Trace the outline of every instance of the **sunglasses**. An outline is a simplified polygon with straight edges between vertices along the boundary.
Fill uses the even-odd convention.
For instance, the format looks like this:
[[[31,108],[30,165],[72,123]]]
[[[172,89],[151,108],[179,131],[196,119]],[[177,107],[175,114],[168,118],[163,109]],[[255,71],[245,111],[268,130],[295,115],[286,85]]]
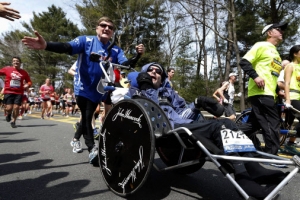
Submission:
[[[162,74],[162,70],[158,68],[154,68],[150,67],[151,68],[148,68],[147,72],[152,72],[154,69],[156,73],[160,75]]]
[[[113,26],[112,26],[105,24],[101,24],[97,25],[100,26],[100,27],[105,29],[107,27],[111,30],[113,30]]]
[[[280,28],[272,28],[280,32],[282,32],[282,29]]]

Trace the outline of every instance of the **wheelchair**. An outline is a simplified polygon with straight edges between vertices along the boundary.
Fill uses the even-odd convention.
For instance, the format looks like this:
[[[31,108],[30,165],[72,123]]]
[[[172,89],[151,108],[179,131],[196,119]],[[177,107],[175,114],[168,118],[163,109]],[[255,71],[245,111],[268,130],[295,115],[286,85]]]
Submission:
[[[214,151],[217,147],[209,140],[205,138],[195,138],[189,129],[182,127],[173,129],[170,122],[162,108],[151,100],[144,97],[133,97],[135,98],[121,100],[108,112],[101,129],[99,140],[99,151],[98,156],[101,175],[109,189],[118,196],[126,197],[135,193],[143,186],[149,176],[152,166],[159,171],[174,170],[179,173],[189,174],[201,169],[206,161],[210,161],[214,163],[228,180],[229,180],[244,199],[251,199],[247,193],[241,188],[228,171],[228,167],[223,165],[223,161],[233,160],[290,165],[294,166],[293,170],[280,183],[265,199],[270,199],[275,198],[281,189],[299,172],[300,158],[295,155],[291,160],[259,151],[255,151],[264,158],[255,158],[221,155]],[[165,165],[163,168],[159,168],[154,162],[154,157],[156,152]]]

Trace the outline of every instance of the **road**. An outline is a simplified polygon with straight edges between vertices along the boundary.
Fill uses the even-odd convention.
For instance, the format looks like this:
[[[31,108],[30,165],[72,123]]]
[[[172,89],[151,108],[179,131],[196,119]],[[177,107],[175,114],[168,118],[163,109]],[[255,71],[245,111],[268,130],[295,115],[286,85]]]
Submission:
[[[39,118],[39,114],[30,115],[27,119],[17,121],[17,128],[12,129],[6,121],[2,111],[0,111],[0,200],[26,199],[30,200],[39,199],[55,200],[60,199],[80,199],[89,200],[96,199],[109,200],[114,199],[118,200],[124,198],[117,196],[108,189],[101,176],[99,168],[88,164],[88,153],[86,147],[81,154],[74,154],[70,145],[74,132],[72,125],[79,119],[76,117],[64,118],[58,115],[49,120],[47,119],[43,120]],[[147,199],[155,200],[162,199],[171,200],[192,199],[229,200],[241,198],[230,183],[217,169],[212,163],[206,162],[203,168],[195,173],[188,175],[182,175],[171,172],[158,172],[153,168],[147,181],[143,187],[135,194],[127,199]],[[285,187],[278,199],[300,199],[298,192],[300,185],[300,179],[298,175]],[[161,164],[160,159],[156,156],[155,162]],[[284,171],[288,171],[291,169],[280,169]]]

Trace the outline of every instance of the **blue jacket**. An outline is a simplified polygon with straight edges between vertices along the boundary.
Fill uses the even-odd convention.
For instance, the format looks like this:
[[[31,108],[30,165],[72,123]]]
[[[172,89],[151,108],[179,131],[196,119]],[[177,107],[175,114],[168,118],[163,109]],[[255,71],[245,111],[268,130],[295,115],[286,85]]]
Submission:
[[[161,67],[163,70],[161,87],[157,89],[153,89],[141,90],[138,87],[136,80],[138,73],[129,74],[128,77],[131,83],[131,86],[127,95],[127,96],[131,97],[135,95],[144,96],[154,101],[158,104],[160,103],[160,99],[167,99],[169,105],[165,103],[159,105],[165,112],[169,119],[171,124],[174,129],[174,124],[182,124],[191,123],[198,115],[200,111],[194,108],[194,104],[187,104],[184,99],[177,94],[170,86],[168,82],[167,75],[166,71]],[[156,63],[150,63],[143,66],[141,72],[147,72],[147,70],[152,64],[159,65]]]

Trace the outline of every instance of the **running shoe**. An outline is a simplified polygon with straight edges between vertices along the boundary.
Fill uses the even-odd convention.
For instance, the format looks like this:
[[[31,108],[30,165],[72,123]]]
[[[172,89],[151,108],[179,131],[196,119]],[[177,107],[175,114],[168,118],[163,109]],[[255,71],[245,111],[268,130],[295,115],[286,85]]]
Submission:
[[[81,153],[83,151],[81,142],[78,140],[76,141],[72,140],[71,143],[70,143],[73,148],[73,153]]]
[[[41,116],[41,119],[44,119],[44,116]]]
[[[9,122],[11,121],[11,114],[8,114],[6,117],[6,121]]]
[[[90,151],[89,156],[89,163],[94,165],[98,163],[98,158],[97,160],[98,156],[98,147],[95,145],[94,145],[92,150]]]
[[[48,113],[46,114],[47,118],[50,118],[51,113]]]
[[[279,152],[282,153],[292,155],[296,155],[300,156],[300,150],[299,152],[295,146],[285,144],[282,148],[281,146]]]
[[[94,139],[98,139],[99,137],[99,133],[97,129],[95,128],[93,131]]]
[[[16,122],[12,122],[10,123],[12,128],[17,128],[16,124],[14,123]]]
[[[296,141],[294,142],[288,142],[287,145],[297,147],[295,148],[300,148],[300,142]]]
[[[24,118],[20,115],[17,119],[22,120]]]
[[[32,114],[32,110],[31,112],[30,110],[28,114]]]

